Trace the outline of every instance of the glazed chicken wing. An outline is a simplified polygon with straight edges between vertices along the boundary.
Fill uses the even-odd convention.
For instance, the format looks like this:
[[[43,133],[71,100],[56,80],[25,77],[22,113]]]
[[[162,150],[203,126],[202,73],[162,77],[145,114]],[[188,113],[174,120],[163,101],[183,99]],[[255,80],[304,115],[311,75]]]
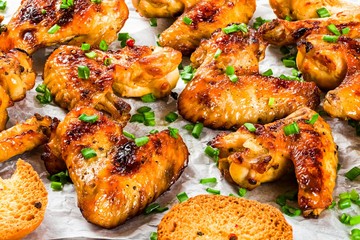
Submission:
[[[103,0],[98,3],[88,0],[75,0],[72,5],[64,4],[68,7],[63,7],[63,0],[23,0],[21,5],[8,24],[5,31],[0,34],[0,49],[6,52],[13,48],[20,48],[31,54],[39,48],[54,45],[58,43],[67,43],[71,45],[79,45],[85,42],[97,47],[102,39],[109,43],[115,40],[117,32],[120,30],[128,16],[128,8],[123,0]]]
[[[335,186],[338,160],[336,143],[335,145],[331,131],[330,126],[319,116],[314,124],[308,123],[317,113],[307,108],[301,108],[284,119],[265,125],[255,125],[256,130],[252,133],[244,126],[240,127],[237,132],[219,135],[213,139],[211,146],[220,149],[219,169],[229,181],[234,182],[240,186],[245,188],[252,189],[260,185],[261,183],[276,180],[291,168],[291,162],[293,163],[297,180],[299,186],[298,193],[298,203],[305,217],[318,217],[322,211],[328,207],[332,202],[332,194]],[[300,133],[287,135],[285,133],[284,127],[295,123]]]
[[[51,130],[57,126],[58,120],[47,116],[43,116],[36,114],[31,118],[22,123],[19,123],[8,129],[0,132],[0,162],[5,161],[15,156],[31,150],[47,142],[50,136]]]
[[[54,101],[61,107],[70,110],[79,105],[86,106],[92,106],[99,110],[103,110],[109,113],[111,116],[119,121],[124,122],[130,118],[130,105],[114,94],[112,88],[114,79],[112,72],[108,70],[108,67],[95,61],[90,60],[84,56],[84,52],[78,47],[62,46],[53,53],[48,59],[45,65],[43,77],[44,77],[44,82],[50,90],[54,97]]]
[[[90,222],[106,228],[113,228],[139,213],[149,204],[170,187],[180,176],[188,161],[188,150],[179,134],[174,136],[167,130],[148,136],[148,141],[145,145],[137,146],[135,142],[124,137],[120,125],[111,120],[101,113],[91,108],[85,107],[75,109],[69,112],[65,118],[60,124],[51,138],[43,158],[46,162],[50,158],[57,158],[64,160],[77,193],[78,205],[84,217]],[[84,122],[78,119],[81,114],[99,117],[94,123]],[[90,149],[96,153],[89,158],[83,153],[84,149]]]
[[[329,14],[334,14],[345,10],[346,9],[350,9],[355,8],[360,6],[347,3],[340,0],[269,0],[270,5],[278,18],[284,19],[288,16],[293,20],[303,20],[313,18],[318,18],[317,10],[324,7],[331,13]]]
[[[0,86],[0,131],[4,130],[6,126],[6,124],[8,120],[8,115],[7,108],[13,105],[13,103],[10,98],[9,96],[4,89]]]
[[[179,77],[178,65],[182,62],[181,53],[170,48],[166,48],[142,46],[126,47],[121,50],[104,52],[99,50],[91,50],[97,55],[93,58],[88,58],[85,52],[78,47],[72,46],[62,46],[51,54],[47,61],[44,76],[44,82],[46,83],[54,81],[56,83],[61,82],[66,83],[70,77],[74,78],[79,64],[89,66],[93,66],[91,72],[98,72],[106,75],[110,84],[112,78],[112,86],[115,92],[121,96],[126,97],[139,97],[151,93],[157,98],[160,98],[169,95],[171,91],[176,85]],[[110,61],[109,65],[105,67],[104,62],[106,58]],[[79,86],[73,85],[77,89]],[[77,78],[76,82],[81,81]]]
[[[26,95],[26,91],[32,89],[35,83],[36,75],[32,68],[32,61],[30,57],[25,53],[17,49],[13,49],[6,53],[0,51],[0,84],[9,95],[12,101],[18,101],[23,99]]]
[[[180,51],[185,55],[189,55],[200,43],[201,39],[205,38],[209,38],[211,34],[217,29],[222,27],[226,27],[228,24],[237,22],[242,23],[248,23],[256,8],[256,0],[205,0],[200,2],[187,11],[184,12],[170,27],[160,34],[159,41],[160,45],[171,47]],[[184,18],[187,18],[191,19],[191,24],[185,23]]]
[[[174,17],[179,15],[199,2],[201,0],[132,0],[133,5],[137,11],[138,11],[141,16],[149,18],[155,18]]]
[[[272,77],[266,77],[258,74],[258,64],[264,53],[265,45],[259,38],[256,32],[251,30],[247,33],[238,32],[225,35],[221,29],[213,33],[211,39],[203,41],[198,49],[193,53],[191,60],[194,66],[199,66],[193,78],[187,85],[178,98],[178,112],[186,119],[192,122],[203,122],[205,126],[217,129],[222,128],[228,129],[238,127],[247,122],[254,122],[267,123],[286,116],[303,106],[314,108],[320,103],[320,92],[314,83],[287,81]],[[232,82],[226,72],[228,66],[234,67],[237,80]],[[220,55],[216,60],[214,56],[218,49],[222,50]]]

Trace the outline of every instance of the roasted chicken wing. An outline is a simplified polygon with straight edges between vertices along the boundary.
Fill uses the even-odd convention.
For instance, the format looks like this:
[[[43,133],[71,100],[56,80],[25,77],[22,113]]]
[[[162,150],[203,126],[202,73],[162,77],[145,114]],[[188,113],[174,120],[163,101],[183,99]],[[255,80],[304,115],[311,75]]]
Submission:
[[[0,51],[0,84],[9,95],[12,101],[18,101],[23,99],[26,95],[26,91],[32,89],[35,83],[36,75],[32,68],[32,61],[30,57],[26,53],[21,51],[17,49],[13,49],[6,53]]]
[[[289,16],[293,20],[303,20],[313,18],[318,18],[317,10],[324,7],[331,13],[329,14],[334,14],[345,10],[346,9],[350,9],[355,8],[360,6],[354,5],[343,1],[337,0],[269,0],[270,5],[278,18],[284,19]]]
[[[226,27],[229,23],[233,23],[237,22],[242,23],[248,23],[256,8],[256,0],[205,0],[199,2],[187,11],[186,11],[167,29],[160,34],[159,41],[160,45],[171,47],[180,51],[184,54],[188,55],[195,50],[200,43],[201,39],[205,38],[209,38],[211,34],[217,29],[222,27]]]
[[[51,54],[47,61],[44,74],[44,82],[67,83],[69,78],[76,78],[77,70],[77,66],[81,65],[88,66],[92,66],[90,73],[101,74],[105,75],[110,84],[112,81],[112,87],[117,94],[124,97],[139,97],[151,93],[157,98],[160,98],[169,95],[171,91],[176,85],[179,78],[178,66],[182,61],[181,53],[168,47],[163,48],[157,47],[140,46],[128,47],[115,51],[110,51],[104,52],[100,50],[94,50],[90,51],[96,55],[92,58],[88,57],[89,52],[82,51],[79,47],[71,46],[61,46]],[[110,63],[106,66],[104,62],[106,58]],[[81,79],[74,79],[78,83]],[[79,88],[77,84],[72,87]]]
[[[179,15],[183,12],[190,8],[200,1],[201,0],[132,0],[133,5],[137,11],[138,11],[141,16],[149,18],[155,18],[174,17]]]
[[[179,134],[173,135],[167,130],[148,136],[148,142],[141,146],[137,146],[134,141],[128,139],[122,135],[122,129],[120,125],[111,120],[102,113],[92,108],[85,107],[75,109],[69,112],[65,118],[59,125],[46,148],[46,152],[43,158],[46,162],[49,158],[58,158],[65,161],[67,167],[77,193],[79,207],[84,217],[90,222],[106,228],[113,228],[124,222],[129,218],[141,212],[144,208],[172,185],[180,176],[188,161],[188,150]],[[82,114],[99,116],[94,123],[85,122],[78,119]],[[83,152],[86,150],[92,152],[90,156]]]
[[[7,108],[12,105],[13,105],[13,103],[10,98],[9,96],[4,89],[0,86],[0,130],[1,132],[4,128],[5,129],[7,121],[8,121],[8,115]]]
[[[31,150],[43,144],[48,141],[50,136],[51,130],[57,126],[59,120],[46,116],[41,116],[38,114],[36,114],[31,118],[22,123],[17,124],[10,128],[6,130],[0,132],[0,162],[6,161],[12,157],[23,153]]]
[[[108,67],[95,61],[90,60],[86,58],[83,51],[79,47],[63,46],[58,49],[50,56],[45,64],[44,75],[43,73],[44,82],[54,96],[54,101],[61,107],[70,110],[79,105],[86,106],[92,106],[99,110],[103,110],[109,113],[111,116],[119,121],[124,122],[130,118],[130,105],[117,96],[113,93],[112,86],[114,81],[113,72],[108,70]],[[104,54],[99,51],[98,54]]]
[[[191,60],[195,66],[199,66],[193,78],[187,85],[178,98],[178,112],[186,119],[192,122],[203,122],[205,126],[217,129],[222,128],[228,129],[238,127],[247,122],[258,123],[267,123],[286,116],[303,106],[314,108],[320,103],[320,92],[314,83],[287,81],[272,77],[266,77],[258,74],[258,64],[264,53],[265,45],[259,38],[256,32],[251,30],[247,33],[237,32],[226,35],[221,29],[212,34],[211,39],[202,41],[200,47],[193,53]],[[233,68],[236,80],[232,81],[226,72],[228,67]],[[222,53],[215,60],[214,56],[219,48]]]
[[[332,203],[332,194],[335,186],[338,160],[336,144],[334,142],[330,127],[319,115],[315,122],[308,123],[317,116],[315,112],[307,108],[301,108],[284,119],[265,125],[255,125],[256,130],[252,133],[244,126],[240,127],[237,131],[229,134],[223,134],[215,137],[211,143],[211,146],[220,149],[219,169],[229,181],[234,182],[240,186],[245,188],[252,189],[258,186],[262,183],[272,181],[277,179],[290,169],[293,163],[297,180],[299,186],[298,193],[298,203],[305,217],[318,217],[320,213]],[[291,125],[296,127],[299,131],[286,136],[284,128]]]
[[[97,46],[103,40],[109,43],[115,40],[117,32],[120,30],[128,16],[128,8],[123,0],[103,0],[98,2],[87,0],[79,0],[73,1],[73,4],[69,4],[69,0],[65,5],[62,0],[23,0],[21,5],[8,24],[5,31],[0,34],[0,49],[6,52],[14,48],[20,48],[31,54],[39,48],[42,47],[54,45],[58,43],[67,43],[71,45],[79,45],[84,42]]]

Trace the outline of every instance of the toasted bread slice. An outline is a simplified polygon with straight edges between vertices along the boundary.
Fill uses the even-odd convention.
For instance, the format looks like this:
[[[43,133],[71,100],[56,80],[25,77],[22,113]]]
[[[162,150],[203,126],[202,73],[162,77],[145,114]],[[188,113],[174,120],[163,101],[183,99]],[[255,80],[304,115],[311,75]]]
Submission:
[[[158,227],[158,240],[171,239],[171,240],[200,239],[206,239],[210,240],[225,239],[229,240],[264,239],[292,239],[292,227],[288,224],[280,211],[272,206],[255,201],[237,197],[214,195],[199,195],[175,206],[163,217]]]
[[[10,179],[6,179],[4,180],[0,178],[0,239],[19,239],[27,235],[36,229],[41,223],[44,217],[45,212],[48,200],[47,196],[47,192],[43,183],[37,173],[32,167],[31,165],[20,159],[17,161],[17,167],[15,172]]]

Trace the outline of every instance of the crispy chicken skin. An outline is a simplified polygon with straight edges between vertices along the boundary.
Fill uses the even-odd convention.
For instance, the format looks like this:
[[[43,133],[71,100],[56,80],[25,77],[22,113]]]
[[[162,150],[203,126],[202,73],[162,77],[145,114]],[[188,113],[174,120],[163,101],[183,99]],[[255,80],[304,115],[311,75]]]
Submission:
[[[272,77],[266,77],[258,74],[258,61],[263,58],[265,45],[259,38],[256,32],[251,30],[246,34],[239,32],[228,34],[223,33],[220,29],[213,33],[211,39],[202,41],[201,46],[191,55],[191,60],[194,66],[199,66],[193,79],[188,83],[178,99],[178,109],[183,118],[192,122],[202,122],[205,126],[217,129],[225,129],[236,128],[247,122],[258,123],[267,123],[286,116],[303,106],[314,108],[320,103],[320,92],[314,83],[287,81]],[[233,66],[238,79],[234,84],[225,73],[226,66]],[[214,55],[218,48],[222,51],[218,58],[214,60]],[[269,105],[269,98],[274,98],[274,104]]]
[[[10,98],[9,96],[4,89],[0,86],[0,131],[4,130],[6,126],[6,124],[8,120],[8,115],[7,108],[13,105],[13,103]]]
[[[324,109],[330,116],[345,119],[349,119],[360,120],[360,74],[359,70],[360,66],[360,62],[359,58],[360,43],[356,40],[344,38],[340,38],[337,45],[338,46],[337,53],[334,53],[334,55],[341,55],[345,60],[347,68],[346,69],[346,77],[338,87],[328,92],[325,97],[324,105]]]
[[[122,122],[126,122],[130,117],[130,105],[114,94],[112,88],[114,79],[112,71],[108,71],[108,67],[95,61],[90,60],[84,56],[84,52],[78,47],[66,46],[62,46],[53,53],[46,61],[43,75],[44,81],[54,97],[54,101],[61,107],[70,110],[79,105],[90,106],[94,107],[99,110],[103,110],[109,113],[114,118]],[[90,74],[88,79],[83,79],[79,77],[78,70],[80,66],[86,66],[89,68]]]
[[[259,31],[262,36],[264,40],[271,44],[278,46],[282,46],[286,45],[295,44],[302,39],[306,37],[310,34],[326,34],[333,35],[333,33],[327,28],[329,24],[334,24],[340,31],[348,26],[350,29],[349,33],[345,36],[352,38],[356,38],[360,36],[360,11],[358,7],[357,9],[347,10],[338,13],[328,18],[314,19],[303,20],[297,21],[288,21],[280,19],[274,19],[273,21],[263,24],[259,29]]]
[[[5,161],[15,156],[31,150],[47,142],[49,139],[52,128],[56,127],[58,123],[58,120],[47,116],[43,116],[36,114],[31,118],[22,123],[19,123],[8,129],[0,132],[0,162]]]
[[[40,0],[36,1],[30,0],[23,0],[21,5],[10,21],[7,25],[7,30],[0,34],[0,49],[6,52],[13,48],[20,48],[31,54],[39,48],[54,45],[58,43],[67,43],[71,45],[79,45],[85,42],[97,47],[101,40],[105,40],[108,44],[116,39],[116,35],[123,25],[128,17],[128,8],[123,0],[104,0],[97,4],[89,0],[75,0],[74,5],[66,9],[60,9],[61,0]],[[60,26],[59,30],[52,34],[48,32],[54,25]]]
[[[114,228],[139,213],[150,203],[169,188],[180,176],[188,161],[188,149],[179,134],[176,138],[170,136],[168,129],[149,136],[149,142],[139,148],[133,141],[126,138],[122,135],[122,127],[107,117],[102,113],[92,108],[84,107],[71,110],[59,125],[46,148],[44,159],[58,157],[65,161],[70,176],[74,184],[78,199],[78,205],[84,217],[90,222],[105,228]],[[98,115],[98,120],[94,123],[81,122],[78,118],[81,114]],[[85,160],[81,152],[83,148],[91,148],[96,152],[97,156]]]
[[[342,11],[346,9],[350,9],[355,7],[359,7],[359,6],[351,4],[338,0],[269,0],[270,5],[278,18],[285,19],[287,15],[293,20],[303,20],[313,18],[318,18],[318,14],[317,14],[316,10],[324,7],[332,14]]]
[[[5,90],[9,95],[12,101],[18,101],[23,99],[26,95],[26,91],[31,89],[34,87],[36,75],[32,68],[32,59],[24,52],[20,50],[16,49],[12,49],[7,53],[0,51],[0,84]]]
[[[80,48],[75,46],[61,46],[51,54],[46,64],[44,81],[47,82],[53,81],[58,82],[60,81],[65,83],[69,77],[77,71],[77,65],[93,65],[92,72],[106,72],[106,75],[113,80],[112,87],[117,94],[123,97],[139,97],[151,93],[157,98],[160,98],[169,95],[172,89],[176,86],[179,76],[178,65],[181,63],[182,57],[181,53],[168,47],[163,48],[159,47],[138,46],[128,47],[115,51],[110,51],[104,52],[100,50],[91,50],[97,54],[94,59],[88,58]],[[110,58],[112,63],[108,66],[104,66],[104,59]]]
[[[174,17],[179,15],[199,2],[201,0],[132,0],[133,5],[139,14],[144,17],[151,18],[155,18]]]
[[[201,39],[210,37],[213,32],[218,28],[225,27],[230,23],[238,22],[241,23],[248,23],[256,8],[256,0],[205,0],[200,2],[184,13],[167,29],[160,34],[159,41],[160,45],[171,47],[180,51],[185,55],[188,55],[195,50],[197,46],[199,46]],[[188,17],[193,21],[188,26],[183,20],[184,17]]]
[[[252,189],[260,185],[261,183],[276,180],[291,168],[291,161],[294,167],[297,180],[299,186],[298,193],[298,203],[305,217],[318,217],[322,211],[328,207],[332,202],[332,194],[335,186],[338,160],[336,144],[334,142],[330,127],[320,116],[313,125],[306,122],[312,118],[316,112],[308,108],[301,108],[284,119],[265,125],[255,125],[257,131],[251,132],[244,126],[240,127],[237,131],[229,134],[223,134],[215,137],[211,143],[211,147],[217,147],[220,151],[220,158],[218,167],[228,180],[248,189]],[[294,134],[287,136],[284,133],[284,126],[294,123],[296,122],[300,130],[299,134]]]

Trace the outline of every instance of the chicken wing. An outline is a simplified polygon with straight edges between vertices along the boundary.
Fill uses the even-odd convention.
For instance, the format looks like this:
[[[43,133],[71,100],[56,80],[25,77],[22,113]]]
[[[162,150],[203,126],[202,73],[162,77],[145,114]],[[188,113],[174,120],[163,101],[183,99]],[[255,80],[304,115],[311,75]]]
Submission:
[[[97,47],[102,39],[109,43],[115,40],[117,32],[121,29],[128,17],[128,8],[123,0],[103,0],[98,2],[86,0],[79,0],[73,1],[73,4],[68,3],[64,4],[62,0],[23,0],[21,5],[10,21],[7,25],[7,30],[2,32],[0,36],[0,49],[6,52],[14,48],[20,48],[31,54],[39,48],[54,45],[58,43],[67,43],[71,45],[79,45],[85,42]]]
[[[88,58],[85,52],[78,47],[72,46],[62,46],[53,52],[48,59],[44,74],[44,83],[53,81],[66,83],[69,77],[74,77],[74,70],[78,64],[94,66],[91,72],[106,72],[106,75],[113,80],[112,86],[115,92],[121,96],[126,97],[139,97],[151,93],[157,98],[160,98],[169,95],[171,91],[176,85],[179,78],[178,66],[182,61],[181,53],[170,48],[166,48],[142,46],[126,47],[121,50],[104,52],[99,50],[92,50],[97,56],[93,58]],[[110,65],[104,66],[104,59],[110,59]]]
[[[13,49],[6,53],[0,51],[0,84],[9,95],[12,101],[18,101],[23,99],[26,95],[26,91],[32,89],[35,83],[36,75],[32,68],[32,61],[30,57],[26,53],[21,51],[17,49]]]
[[[5,161],[15,156],[31,150],[47,142],[50,136],[51,130],[57,126],[58,122],[56,118],[52,119],[51,117],[45,116],[44,117],[38,114],[36,114],[31,118],[22,123],[17,124],[10,128],[6,130],[0,132],[0,162]]]
[[[185,12],[167,29],[160,34],[159,41],[160,45],[171,47],[180,51],[185,55],[189,55],[200,43],[201,39],[205,38],[209,38],[211,34],[217,29],[222,27],[226,27],[229,23],[233,23],[237,22],[242,23],[248,23],[256,8],[256,0],[205,0],[199,2],[189,10]],[[184,21],[184,17],[191,21],[191,23]]]
[[[0,131],[4,130],[6,126],[6,124],[8,120],[8,114],[7,109],[8,107],[13,105],[13,103],[10,98],[9,96],[4,89],[0,86]]]
[[[85,107],[75,109],[69,112],[65,118],[59,125],[46,150],[51,152],[45,156],[60,156],[65,162],[77,193],[78,199],[78,205],[84,217],[90,222],[106,228],[113,228],[124,222],[129,218],[139,213],[151,202],[170,187],[180,176],[188,161],[188,149],[179,135],[171,136],[168,129],[148,136],[148,142],[142,146],[137,146],[134,141],[128,139],[123,136],[121,126],[108,118],[103,114],[91,108]],[[84,122],[78,119],[81,114],[92,115],[97,115],[98,119],[93,123]],[[85,148],[93,150],[97,155],[86,159],[86,155],[82,153]]]
[[[61,107],[70,110],[79,105],[92,106],[99,110],[103,110],[112,115],[112,117],[122,122],[126,122],[130,117],[130,105],[114,94],[112,88],[114,79],[112,72],[108,70],[108,67],[95,61],[90,60],[84,56],[84,51],[77,47],[63,46],[58,49],[50,56],[45,64],[44,73],[44,82],[54,96],[54,101]],[[105,54],[98,50],[97,54]]]
[[[331,13],[329,14],[334,14],[345,10],[346,9],[352,9],[360,6],[347,3],[340,0],[269,0],[270,5],[278,18],[284,19],[289,16],[293,20],[303,20],[313,18],[318,18],[317,10],[324,7]]]
[[[298,193],[298,203],[305,217],[318,217],[322,211],[328,207],[332,202],[332,194],[335,186],[338,160],[336,144],[334,142],[330,127],[320,116],[313,124],[308,123],[317,113],[307,108],[301,108],[284,119],[265,125],[255,125],[256,130],[252,133],[244,126],[240,127],[236,132],[215,137],[210,146],[220,149],[220,153],[219,168],[226,178],[242,187],[252,189],[260,185],[261,183],[276,180],[291,168],[291,162],[294,164],[297,181],[299,186]],[[284,127],[295,123],[299,130],[297,134],[286,135]]]
[[[179,15],[199,2],[201,0],[132,0],[133,5],[138,13],[144,17],[151,18],[155,18],[174,17]]]
[[[188,83],[178,99],[178,111],[186,119],[192,122],[202,122],[205,126],[217,129],[222,128],[228,129],[238,127],[247,122],[267,123],[286,116],[303,106],[314,108],[320,103],[320,92],[314,83],[294,81],[287,81],[272,77],[264,77],[258,73],[258,63],[264,54],[265,45],[259,38],[256,32],[251,30],[247,33],[237,32],[226,35],[221,29],[212,34],[211,39],[203,41],[197,51],[193,53],[191,59],[196,67],[200,65],[195,74],[193,79]],[[237,80],[233,83],[225,72],[228,66],[234,67]],[[214,56],[218,49],[222,50],[220,55],[216,60]]]

